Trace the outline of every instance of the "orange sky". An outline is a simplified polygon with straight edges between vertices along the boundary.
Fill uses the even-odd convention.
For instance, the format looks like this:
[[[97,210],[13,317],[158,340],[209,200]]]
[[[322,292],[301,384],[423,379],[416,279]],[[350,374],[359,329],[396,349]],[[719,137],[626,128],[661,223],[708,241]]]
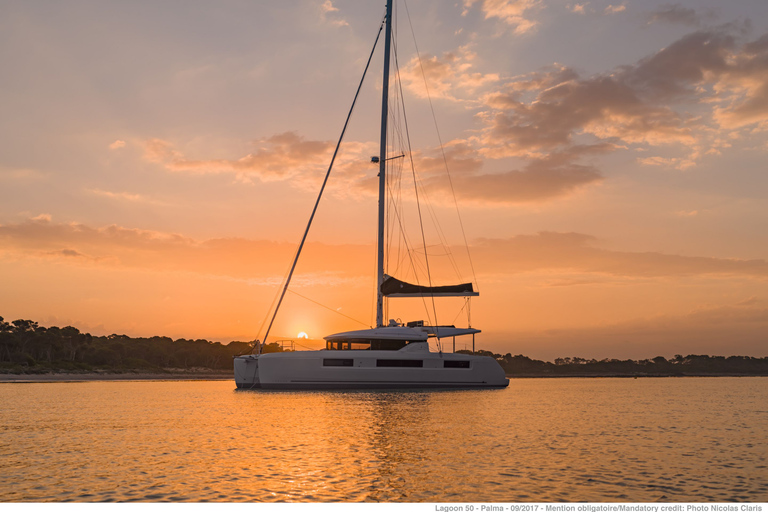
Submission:
[[[458,277],[447,270],[446,250],[457,257],[463,278],[473,280],[443,164],[448,163],[481,295],[472,301],[472,325],[482,330],[477,347],[547,359],[561,356],[641,358],[682,353],[768,356],[768,254],[765,157],[768,150],[768,6],[762,1],[738,0],[725,12],[717,1],[556,3],[543,0],[466,0],[453,6],[432,0],[409,5],[446,154],[440,150],[404,10],[399,11],[400,69],[419,181],[448,236],[448,249],[437,247],[428,232],[435,281],[442,284]],[[68,8],[35,2],[6,2],[0,12],[0,57],[5,75],[0,97],[0,314],[7,320],[30,318],[44,325],[72,325],[94,334],[252,340],[257,336],[303,230],[384,7],[353,2],[297,0],[268,6],[226,2],[205,6],[73,2]],[[305,331],[313,338],[374,323],[376,169],[368,159],[377,152],[379,57],[378,53],[292,286],[273,332],[278,339]],[[390,316],[412,321],[433,314],[418,299],[391,305]],[[460,324],[461,298],[439,306],[439,321]]]

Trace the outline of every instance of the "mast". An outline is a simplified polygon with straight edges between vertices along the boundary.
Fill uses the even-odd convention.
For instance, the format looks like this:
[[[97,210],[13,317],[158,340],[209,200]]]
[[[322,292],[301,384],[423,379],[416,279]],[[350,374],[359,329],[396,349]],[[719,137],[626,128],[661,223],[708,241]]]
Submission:
[[[388,96],[389,80],[390,52],[392,28],[392,0],[387,0],[386,9],[386,19],[382,95],[381,129],[380,142],[379,169],[378,236],[377,246],[378,250],[377,261],[377,300],[376,327],[384,327],[383,310],[384,297],[381,288],[384,281],[384,235],[386,172],[387,142]]]

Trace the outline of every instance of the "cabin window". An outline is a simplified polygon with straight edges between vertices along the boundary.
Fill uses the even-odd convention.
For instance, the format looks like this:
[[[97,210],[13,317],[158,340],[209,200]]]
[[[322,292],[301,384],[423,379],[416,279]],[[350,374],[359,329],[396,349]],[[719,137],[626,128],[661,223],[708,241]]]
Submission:
[[[469,368],[470,366],[470,362],[468,361],[458,361],[444,360],[444,368]]]
[[[423,367],[423,360],[419,360],[407,359],[403,360],[397,359],[378,359],[376,363],[377,367]]]
[[[326,350],[371,350],[371,342],[364,340],[353,340],[351,341],[346,341],[342,342],[336,341],[326,341]]]
[[[340,367],[338,366],[347,367],[353,367],[353,359],[323,359],[323,366],[327,366]]]
[[[352,339],[344,341],[326,341],[326,350],[376,350],[397,351],[409,344],[415,342],[406,340],[381,339],[381,340]]]

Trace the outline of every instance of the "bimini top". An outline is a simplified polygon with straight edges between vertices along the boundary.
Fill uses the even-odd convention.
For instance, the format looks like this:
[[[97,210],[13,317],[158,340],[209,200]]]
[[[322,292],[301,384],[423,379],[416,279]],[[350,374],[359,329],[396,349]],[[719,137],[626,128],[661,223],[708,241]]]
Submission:
[[[401,326],[389,326],[376,328],[351,331],[333,334],[325,337],[325,341],[368,340],[385,340],[420,341],[428,341],[428,335],[426,332],[409,327]]]
[[[385,274],[384,280],[381,285],[381,292],[384,296],[391,297],[462,297],[477,296],[480,294],[474,291],[472,283],[464,283],[456,285],[440,286],[428,286],[416,285],[399,280],[391,276]]]

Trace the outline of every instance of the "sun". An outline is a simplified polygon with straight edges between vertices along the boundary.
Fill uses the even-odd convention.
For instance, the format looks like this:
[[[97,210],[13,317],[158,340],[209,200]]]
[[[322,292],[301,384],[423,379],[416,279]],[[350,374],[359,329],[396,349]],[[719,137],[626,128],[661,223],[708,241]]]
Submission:
[[[302,331],[298,333],[297,338],[302,339],[308,339],[308,334]]]

